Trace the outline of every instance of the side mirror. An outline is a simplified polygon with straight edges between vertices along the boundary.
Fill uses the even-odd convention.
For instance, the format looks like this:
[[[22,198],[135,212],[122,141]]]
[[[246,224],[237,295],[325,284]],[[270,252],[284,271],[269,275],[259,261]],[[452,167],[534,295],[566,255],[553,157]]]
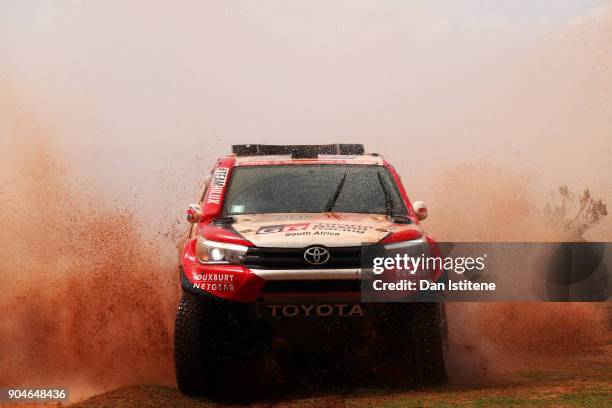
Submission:
[[[202,216],[202,209],[200,205],[196,204],[190,204],[187,209],[186,214],[186,218],[189,223],[194,224],[198,223],[200,220]]]
[[[426,219],[428,215],[428,211],[426,206],[424,202],[422,201],[414,201],[413,206],[414,210],[419,221],[425,220]]]

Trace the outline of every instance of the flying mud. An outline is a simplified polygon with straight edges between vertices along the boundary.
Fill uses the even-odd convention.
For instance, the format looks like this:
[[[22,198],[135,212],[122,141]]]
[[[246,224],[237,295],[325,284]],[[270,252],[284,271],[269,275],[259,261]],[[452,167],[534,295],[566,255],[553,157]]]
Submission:
[[[27,106],[14,95],[0,100],[1,130],[2,134],[0,184],[0,315],[0,386],[67,386],[76,398],[107,389],[134,383],[173,383],[171,339],[174,306],[178,298],[173,266],[163,264],[159,248],[154,241],[141,234],[137,220],[127,209],[102,202],[93,187],[83,185],[54,149],[49,130],[28,113]]]
[[[171,339],[174,308],[178,298],[175,270],[161,255],[160,245],[173,245],[172,236],[148,238],[143,233],[136,217],[126,208],[99,201],[94,186],[80,186],[72,170],[55,150],[47,129],[27,114],[26,106],[16,98],[10,101],[3,100],[2,111],[5,138],[2,151],[2,186],[0,206],[2,283],[0,356],[0,376],[3,386],[19,384],[68,386],[76,398],[127,385],[143,383],[173,384]],[[604,345],[608,331],[605,308],[594,304],[452,304],[448,305],[450,327],[450,378],[456,381],[481,381],[504,372],[532,367],[537,356],[537,364],[591,354]],[[535,233],[538,237],[556,239],[549,226],[532,219],[528,222],[504,224],[507,214],[524,211],[531,206],[529,184],[512,174],[495,168],[471,165],[449,170],[446,180],[440,183],[450,200],[438,198],[436,206],[441,208],[431,232],[445,240],[504,240]],[[482,197],[480,206],[469,209],[473,216],[487,225],[497,225],[498,229],[474,229],[470,219],[458,218],[454,214],[467,211],[464,184],[478,175],[478,186],[471,185],[468,195]]]

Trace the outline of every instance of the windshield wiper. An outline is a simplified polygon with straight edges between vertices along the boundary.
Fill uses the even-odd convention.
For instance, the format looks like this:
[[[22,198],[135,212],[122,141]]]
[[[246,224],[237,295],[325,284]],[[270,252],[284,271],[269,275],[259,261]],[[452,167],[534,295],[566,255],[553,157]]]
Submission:
[[[328,202],[325,208],[325,212],[331,212],[342,190],[346,180],[346,172],[345,172],[337,187],[335,192]]]

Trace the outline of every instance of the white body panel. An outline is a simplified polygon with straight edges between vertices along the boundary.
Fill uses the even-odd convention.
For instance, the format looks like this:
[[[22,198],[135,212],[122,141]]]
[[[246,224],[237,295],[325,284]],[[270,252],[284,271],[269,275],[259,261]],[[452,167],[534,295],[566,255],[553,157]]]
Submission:
[[[321,245],[330,247],[358,246],[364,243],[374,243],[378,242],[390,233],[405,229],[413,229],[422,233],[422,229],[419,225],[411,224],[393,224],[386,215],[338,213],[319,213],[315,214],[303,213],[283,213],[281,214],[243,215],[234,216],[235,220],[233,227],[246,239],[259,247],[274,247],[301,248],[313,245]]]

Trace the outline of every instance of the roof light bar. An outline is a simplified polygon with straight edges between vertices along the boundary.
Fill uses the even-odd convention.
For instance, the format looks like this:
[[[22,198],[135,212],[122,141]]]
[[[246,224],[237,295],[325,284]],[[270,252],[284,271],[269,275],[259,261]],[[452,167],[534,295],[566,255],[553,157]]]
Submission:
[[[340,155],[364,155],[364,148],[363,144],[338,144],[316,145],[274,145],[252,144],[244,145],[232,145],[232,152],[238,156],[276,155],[290,155],[294,158],[316,158],[319,154]]]

